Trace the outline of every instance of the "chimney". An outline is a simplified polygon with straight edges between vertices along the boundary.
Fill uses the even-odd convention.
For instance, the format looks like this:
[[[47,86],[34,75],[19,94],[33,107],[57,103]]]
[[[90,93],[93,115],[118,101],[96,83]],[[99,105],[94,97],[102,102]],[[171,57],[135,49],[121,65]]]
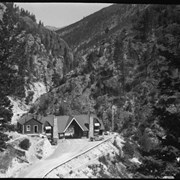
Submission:
[[[53,129],[53,142],[57,143],[58,137],[58,133],[57,122],[57,118],[58,117],[54,116],[54,120]]]
[[[88,113],[89,119],[89,138],[94,137],[94,122],[93,117],[89,114],[91,113]]]

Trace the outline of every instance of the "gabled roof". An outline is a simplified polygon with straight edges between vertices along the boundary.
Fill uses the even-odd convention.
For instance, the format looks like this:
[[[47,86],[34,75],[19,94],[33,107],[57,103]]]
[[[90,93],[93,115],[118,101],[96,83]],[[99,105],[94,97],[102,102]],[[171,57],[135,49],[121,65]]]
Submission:
[[[75,115],[74,117],[78,122],[84,130],[84,131],[88,131],[88,128],[84,125],[87,124],[89,125],[89,115],[84,114],[82,115]],[[103,130],[105,129],[103,124],[102,120],[101,120],[94,114],[90,114],[91,117],[92,115],[92,117],[97,119],[101,125],[100,129]]]
[[[34,126],[36,123],[44,124],[42,122],[33,117],[32,118],[25,122],[24,124],[25,126],[28,122],[29,124],[29,121],[33,121]]]
[[[72,118],[71,116],[56,116],[57,119],[57,123],[58,133],[63,133],[67,125],[68,125]]]
[[[86,122],[83,123],[83,120],[81,124],[81,121],[78,121],[74,118],[76,117],[73,117],[70,122],[66,125],[66,127],[64,131],[65,132],[72,122],[75,121],[83,131],[88,131],[87,127],[85,126]]]
[[[46,122],[47,122],[52,126],[54,126],[54,115],[47,115],[49,116],[45,116],[40,119],[40,121],[44,124]]]
[[[41,123],[42,123],[41,120],[42,117],[40,116],[29,113],[26,114],[25,114],[19,119],[18,123],[23,125],[24,124],[29,121],[29,120],[34,119],[40,122]]]
[[[83,129],[84,131],[88,131],[88,129],[85,125],[85,124],[89,124],[89,116],[85,114],[81,114],[83,115],[75,115],[74,117],[76,120],[80,125]]]
[[[95,114],[91,114],[91,116],[97,119],[101,125],[100,128],[100,130],[105,130],[105,128],[102,120],[98,118]]]

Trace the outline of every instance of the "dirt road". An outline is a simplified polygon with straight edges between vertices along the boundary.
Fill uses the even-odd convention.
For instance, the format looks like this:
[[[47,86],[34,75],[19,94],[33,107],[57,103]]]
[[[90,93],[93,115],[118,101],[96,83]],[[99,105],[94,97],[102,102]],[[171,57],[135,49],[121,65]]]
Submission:
[[[41,160],[29,166],[27,169],[20,173],[18,177],[23,178],[40,178],[44,177],[45,174],[52,169],[52,168],[57,166],[78,154],[89,149],[90,148],[102,142],[103,141],[97,141],[91,142],[90,143],[88,139],[67,139],[65,140],[59,140],[58,146],[57,147],[53,154],[51,155],[47,158],[43,160]]]

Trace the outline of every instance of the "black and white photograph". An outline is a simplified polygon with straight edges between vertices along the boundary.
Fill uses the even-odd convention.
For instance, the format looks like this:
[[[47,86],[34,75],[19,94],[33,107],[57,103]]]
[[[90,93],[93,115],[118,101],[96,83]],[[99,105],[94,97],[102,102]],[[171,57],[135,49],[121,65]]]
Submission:
[[[146,178],[159,179],[180,179],[180,4],[165,4],[118,2],[15,2],[6,2],[0,2],[0,178],[95,178],[142,179]]]

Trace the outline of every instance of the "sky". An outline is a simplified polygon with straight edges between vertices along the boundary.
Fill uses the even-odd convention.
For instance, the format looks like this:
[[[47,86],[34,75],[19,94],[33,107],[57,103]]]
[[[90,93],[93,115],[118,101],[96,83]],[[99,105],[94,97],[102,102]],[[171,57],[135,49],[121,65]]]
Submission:
[[[29,12],[34,14],[38,23],[40,19],[44,24],[44,26],[48,25],[50,26],[54,26],[60,28],[69,25],[82,19],[82,18],[87,16],[105,7],[112,5],[113,4],[103,3],[14,3],[17,5],[21,8],[22,8],[29,11]]]

